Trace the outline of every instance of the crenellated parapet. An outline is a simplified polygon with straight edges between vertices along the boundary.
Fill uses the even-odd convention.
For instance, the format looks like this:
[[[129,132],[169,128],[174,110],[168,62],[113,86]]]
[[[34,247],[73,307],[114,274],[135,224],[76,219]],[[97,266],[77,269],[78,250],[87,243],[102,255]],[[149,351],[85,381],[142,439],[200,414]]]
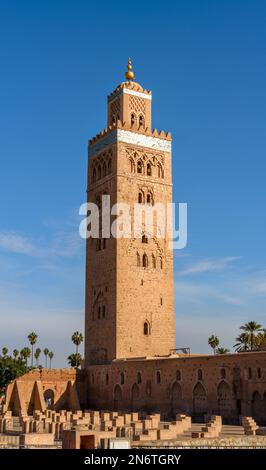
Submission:
[[[142,87],[139,83],[131,81],[126,81],[128,82],[123,82],[118,85],[113,92],[111,92],[108,96],[108,102],[112,101],[115,98],[121,93],[123,92],[127,93],[127,89],[130,93],[134,92],[146,95],[144,98],[149,99],[151,99],[152,95],[152,94],[151,90],[147,90]]]
[[[120,120],[102,131],[89,141],[89,156],[91,157],[103,150],[109,145],[115,142],[120,141],[127,143],[137,145],[143,145],[158,150],[169,152],[171,152],[171,142],[172,138],[170,132],[160,131],[156,129],[149,131],[148,128],[144,134],[142,130],[129,126],[126,122],[122,123]]]
[[[141,134],[143,133],[143,131],[133,126],[129,126],[126,122],[122,122],[119,120],[115,123],[110,125],[97,134],[93,138],[89,140],[89,146],[93,145],[104,137],[113,130],[116,129],[122,129],[134,132]],[[170,141],[172,140],[171,134],[169,131],[159,130],[159,132],[156,128],[151,131],[150,132],[147,128],[146,135],[147,135],[158,138],[163,139]]]

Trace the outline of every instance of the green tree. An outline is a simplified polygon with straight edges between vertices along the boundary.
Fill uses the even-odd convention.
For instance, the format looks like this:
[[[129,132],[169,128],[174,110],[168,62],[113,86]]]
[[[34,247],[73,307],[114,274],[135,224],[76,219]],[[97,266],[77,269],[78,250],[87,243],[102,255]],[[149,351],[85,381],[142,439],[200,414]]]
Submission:
[[[34,348],[35,343],[36,344],[38,336],[35,332],[31,332],[28,336],[28,339],[31,345],[32,350],[31,353],[31,367],[33,367]]]
[[[14,359],[17,360],[17,359],[19,355],[19,351],[16,349],[14,349],[13,352]]]
[[[54,357],[54,354],[51,350],[48,354],[48,356],[50,360],[50,368],[51,370],[51,365],[53,357]]]
[[[248,351],[249,349],[248,339],[248,335],[246,333],[242,333],[235,339],[236,343],[234,346],[235,350],[238,352]]]
[[[7,347],[3,347],[2,349],[2,353],[3,357],[6,357],[8,353],[8,348]]]
[[[78,349],[80,345],[83,341],[83,337],[82,333],[81,333],[77,331],[75,332],[74,332],[71,338],[73,343],[76,345],[76,354],[78,354]]]
[[[20,358],[16,360],[10,356],[0,356],[0,393],[4,393],[6,388],[8,384],[14,380],[17,377],[27,372],[27,368],[24,361]]]
[[[68,359],[68,363],[72,366],[70,367],[74,367],[78,368],[81,364],[82,358],[80,353],[74,353],[70,355],[69,355],[67,359]]]
[[[43,352],[45,356],[45,368],[47,368],[47,357],[49,353],[49,349],[47,348],[46,347],[43,351]]]
[[[262,340],[262,334],[261,334],[264,330],[261,325],[255,321],[251,321],[239,327],[243,332],[236,339],[236,343],[234,347],[237,352],[249,351],[257,350]]]
[[[244,331],[247,334],[248,338],[248,342],[250,350],[256,350],[259,344],[258,336],[257,333],[263,331],[262,325],[259,324],[255,321],[249,321],[249,322],[241,326],[240,325],[240,329]]]
[[[40,348],[36,348],[36,350],[34,354],[34,355],[36,362],[36,367],[40,366],[39,365],[39,358],[41,353],[41,349]]]
[[[217,336],[213,335],[208,339],[208,342],[209,346],[213,349],[213,353],[215,354],[216,348],[217,348],[219,344],[219,340]]]
[[[226,354],[230,352],[230,350],[226,348],[220,347],[218,349],[217,347],[216,354]]]
[[[260,346],[266,346],[266,329],[264,329],[260,332],[259,332],[257,336],[258,346],[260,349]]]
[[[26,347],[24,347],[21,351],[21,353],[20,351],[21,356],[25,362],[26,364],[26,368],[28,365],[28,359],[30,358],[31,354],[30,348]]]

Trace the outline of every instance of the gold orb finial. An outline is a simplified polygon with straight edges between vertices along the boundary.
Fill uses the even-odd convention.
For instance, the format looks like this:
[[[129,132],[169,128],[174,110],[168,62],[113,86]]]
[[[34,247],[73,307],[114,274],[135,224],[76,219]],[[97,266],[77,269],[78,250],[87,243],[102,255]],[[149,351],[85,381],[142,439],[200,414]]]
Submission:
[[[129,57],[127,67],[127,71],[125,73],[125,78],[130,81],[133,81],[135,77],[135,75],[132,69],[132,63],[130,58]]]

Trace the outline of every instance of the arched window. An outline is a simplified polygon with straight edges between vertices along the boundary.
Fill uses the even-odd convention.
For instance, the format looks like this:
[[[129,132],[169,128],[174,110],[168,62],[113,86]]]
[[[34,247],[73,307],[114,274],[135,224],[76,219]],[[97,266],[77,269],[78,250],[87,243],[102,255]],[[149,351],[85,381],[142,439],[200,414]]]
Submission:
[[[147,196],[147,204],[150,205],[152,204],[152,198],[150,193],[148,193]]]
[[[98,179],[101,179],[101,167],[99,164],[98,169]]]
[[[138,252],[137,255],[137,266],[140,267],[140,256]]]
[[[221,374],[221,378],[224,379],[226,378],[226,371],[223,367],[221,370],[220,376]]]
[[[150,334],[150,330],[149,323],[147,322],[145,322],[143,328],[143,332],[145,336],[148,336]]]
[[[135,116],[133,112],[131,115],[131,126],[134,126],[135,122]]]
[[[163,174],[163,170],[161,164],[158,164],[158,176],[159,178],[163,178],[164,177]]]
[[[146,243],[147,244],[148,243],[148,239],[146,235],[143,235],[142,238],[142,243]]]
[[[101,239],[97,239],[96,242],[96,251],[100,251],[101,249]]]
[[[96,170],[94,167],[92,174],[92,183],[95,183],[96,181]]]
[[[102,240],[102,249],[105,249],[106,247],[106,240],[104,237]]]
[[[125,377],[123,371],[120,375],[120,381],[121,385],[123,385],[125,381]]]
[[[156,383],[159,384],[161,383],[161,375],[160,371],[156,371]]]
[[[106,309],[105,305],[103,305],[102,310],[102,318],[105,318],[106,314]]]
[[[107,173],[110,174],[111,172],[111,160],[109,160],[108,163],[107,169]]]
[[[176,373],[176,380],[179,381],[181,380],[181,374],[180,370],[177,370]]]
[[[142,162],[139,160],[137,163],[137,173],[141,174],[142,172]]]
[[[106,164],[104,161],[103,166],[103,177],[105,177],[107,173]]]
[[[138,194],[138,203],[141,204],[142,202],[142,194],[140,191]]]
[[[203,380],[203,374],[201,369],[199,369],[198,372],[198,380]]]
[[[98,306],[98,319],[102,318],[101,317],[101,308],[102,307]]]
[[[134,173],[135,171],[135,165],[133,160],[131,158],[130,160],[130,167],[131,173]]]
[[[142,115],[140,115],[139,118],[139,127],[143,127],[144,125],[144,119]]]
[[[250,368],[248,368],[248,379],[252,379],[252,369]]]
[[[261,368],[257,368],[257,374],[259,380],[261,377]]]
[[[149,380],[147,380],[146,385],[146,394],[149,398],[151,395],[151,381]]]
[[[44,393],[44,399],[47,409],[52,410],[54,409],[54,391],[51,389],[46,389]]]
[[[161,257],[160,264],[161,270],[163,267],[163,262]]]
[[[151,176],[152,174],[152,168],[150,163],[148,163],[147,166],[147,176]]]
[[[141,374],[139,371],[137,374],[137,384],[141,384],[142,381]]]
[[[109,376],[107,372],[106,377],[106,385],[110,384],[109,383]]]
[[[142,263],[144,268],[147,268],[148,266],[148,258],[146,254],[143,254],[143,256]]]
[[[153,253],[152,256],[152,265],[155,270],[156,267],[156,259]]]

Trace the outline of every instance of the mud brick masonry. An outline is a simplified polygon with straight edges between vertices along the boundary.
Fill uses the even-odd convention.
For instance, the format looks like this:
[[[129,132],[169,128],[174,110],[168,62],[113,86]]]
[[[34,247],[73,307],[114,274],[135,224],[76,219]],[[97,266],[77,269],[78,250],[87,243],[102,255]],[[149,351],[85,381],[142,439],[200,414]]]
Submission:
[[[34,370],[16,380],[8,386],[4,411],[21,416],[32,415],[37,412],[46,413],[48,408],[55,411],[66,410],[74,411],[87,409],[132,412],[160,413],[166,417],[175,417],[176,413],[182,413],[206,421],[212,415],[220,415],[224,422],[238,422],[240,416],[253,416],[258,424],[266,424],[266,351],[209,356],[199,355],[177,354],[174,349],[173,253],[167,235],[162,239],[147,233],[143,222],[140,238],[104,238],[101,232],[98,239],[87,239],[86,265],[85,358],[84,369]],[[128,80],[120,84],[108,97],[108,120],[106,129],[89,141],[87,201],[96,203],[102,212],[102,195],[111,195],[111,206],[118,202],[128,203],[132,211],[135,203],[152,206],[159,202],[165,204],[172,202],[172,176],[171,135],[162,131],[152,130],[151,117],[152,93],[134,81],[133,73],[129,70]],[[210,425],[211,429],[220,427],[220,421],[211,420]]]

